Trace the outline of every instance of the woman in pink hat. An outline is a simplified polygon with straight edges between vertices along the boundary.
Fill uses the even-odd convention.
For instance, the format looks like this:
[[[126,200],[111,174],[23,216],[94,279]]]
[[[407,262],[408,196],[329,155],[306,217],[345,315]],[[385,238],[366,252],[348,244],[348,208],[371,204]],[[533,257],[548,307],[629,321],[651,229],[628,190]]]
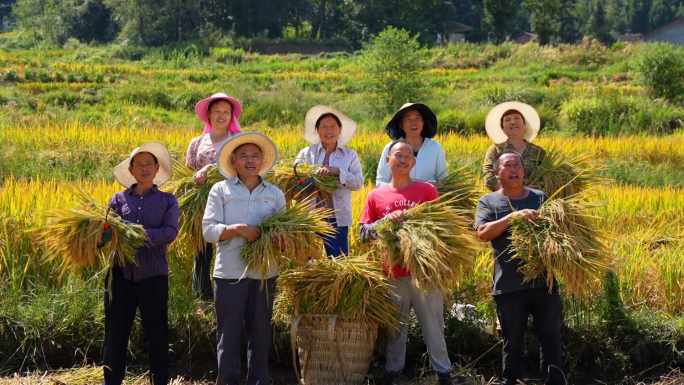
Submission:
[[[203,134],[192,139],[187,152],[186,166],[196,171],[194,178],[195,183],[203,185],[206,181],[207,172],[212,168],[217,166],[217,155],[222,145],[234,136],[242,132],[238,119],[242,111],[242,107],[238,100],[223,93],[216,93],[210,97],[202,100],[196,104],[195,109],[196,114],[205,124]],[[198,313],[203,315],[205,302],[213,299],[213,290],[210,277],[210,271],[213,254],[213,246],[207,242],[202,250],[198,250],[195,258],[193,274],[193,288],[202,303]]]

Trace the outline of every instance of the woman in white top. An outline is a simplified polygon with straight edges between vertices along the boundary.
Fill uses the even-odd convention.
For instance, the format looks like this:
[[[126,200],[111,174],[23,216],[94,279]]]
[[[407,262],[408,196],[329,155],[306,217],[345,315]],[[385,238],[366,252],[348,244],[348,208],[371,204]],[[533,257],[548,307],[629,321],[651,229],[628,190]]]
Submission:
[[[410,174],[411,178],[432,183],[447,176],[447,165],[444,150],[439,143],[431,139],[435,136],[438,126],[436,115],[427,105],[420,103],[405,103],[387,124],[385,129],[392,141],[402,138],[412,146],[415,152],[416,163]],[[377,168],[376,187],[389,183],[391,179],[391,172],[389,166],[385,161],[388,155],[390,142],[385,146]]]
[[[311,108],[307,113],[305,120],[305,140],[312,144],[299,152],[296,163],[305,163],[309,165],[321,165],[317,172],[320,176],[334,175],[338,178],[342,186],[333,192],[330,199],[316,202],[319,207],[326,207],[337,210],[334,218],[328,220],[336,230],[335,236],[323,237],[326,255],[336,257],[348,254],[348,229],[352,224],[351,201],[351,191],[359,190],[362,186],[364,181],[362,167],[357,153],[353,150],[344,146],[354,137],[357,123],[340,112],[330,107],[320,105]]]
[[[238,100],[223,93],[218,93],[197,103],[195,110],[196,114],[205,124],[203,134],[192,139],[187,152],[186,161],[186,166],[195,171],[194,182],[199,185],[206,183],[206,174],[212,168],[217,166],[217,155],[221,147],[232,137],[242,132],[238,119],[242,111],[242,107]],[[202,302],[197,314],[204,314],[205,301],[210,301],[213,297],[213,290],[210,277],[211,262],[213,257],[213,245],[205,242],[204,248],[197,251],[194,262],[193,277],[193,289]]]

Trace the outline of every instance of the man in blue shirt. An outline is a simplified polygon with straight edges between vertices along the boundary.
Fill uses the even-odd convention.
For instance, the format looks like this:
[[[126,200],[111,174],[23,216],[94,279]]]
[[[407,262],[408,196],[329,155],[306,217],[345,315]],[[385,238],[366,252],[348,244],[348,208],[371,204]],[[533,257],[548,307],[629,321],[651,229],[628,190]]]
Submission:
[[[136,312],[139,306],[142,323],[148,343],[148,351],[150,360],[151,382],[155,385],[167,385],[169,377],[168,327],[168,279],[169,271],[166,259],[167,247],[177,237],[179,212],[177,200],[172,194],[159,191],[158,187],[169,180],[172,174],[171,157],[166,147],[157,142],[148,142],[133,151],[129,158],[114,168],[113,175],[127,190],[117,192],[111,199],[109,205],[122,220],[144,226],[148,237],[146,243],[135,251],[135,264],[126,263],[122,266],[114,265],[109,272],[112,277],[111,289],[105,288],[104,305],[105,314],[104,369],[104,385],[120,385],[123,381],[125,372],[127,347]],[[111,229],[104,229],[103,242],[111,240]]]
[[[532,314],[534,322],[534,330],[540,342],[541,371],[545,384],[554,385],[565,384],[560,333],[562,318],[562,302],[555,279],[551,291],[542,277],[525,283],[522,275],[518,270],[521,260],[517,258],[511,259],[514,254],[511,239],[510,219],[514,217],[522,217],[529,221],[535,221],[539,214],[537,210],[548,197],[541,191],[527,188],[523,184],[524,174],[523,161],[521,155],[512,151],[504,151],[494,163],[494,172],[501,186],[497,191],[481,197],[477,205],[476,222],[478,236],[483,241],[490,241],[493,249],[495,261],[493,294],[500,323],[502,328],[503,344],[502,385],[513,385],[523,380],[524,359],[523,354],[528,315]]]

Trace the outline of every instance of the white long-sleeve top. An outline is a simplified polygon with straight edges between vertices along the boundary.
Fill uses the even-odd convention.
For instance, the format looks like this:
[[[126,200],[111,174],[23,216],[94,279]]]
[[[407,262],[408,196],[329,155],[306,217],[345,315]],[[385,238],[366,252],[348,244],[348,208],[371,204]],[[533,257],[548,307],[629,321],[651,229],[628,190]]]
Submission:
[[[442,179],[447,176],[447,165],[444,151],[441,145],[437,142],[429,138],[425,138],[422,146],[418,152],[416,159],[416,163],[410,174],[411,178],[435,184],[438,179]],[[384,148],[378,164],[376,179],[376,187],[381,187],[391,181],[391,171],[389,166],[386,161],[389,151],[390,142]]]
[[[252,192],[235,176],[215,184],[210,191],[203,219],[203,234],[206,242],[218,244],[213,274],[214,278],[230,279],[253,278],[251,279],[272,278],[279,274],[274,260],[266,277],[262,277],[260,273],[254,270],[246,270],[246,266],[239,256],[242,247],[245,243],[245,239],[239,236],[235,236],[222,241],[219,240],[221,235],[228,225],[244,223],[256,226],[271,216],[286,204],[284,195],[280,189],[263,180]]]
[[[362,166],[357,154],[354,150],[344,146],[338,145],[336,150],[330,154],[329,161],[329,166],[340,168],[339,179],[342,187],[332,192],[332,199],[333,205],[336,210],[336,221],[338,227],[352,226],[351,195],[351,191],[358,191],[363,185],[364,180]],[[305,163],[309,165],[322,165],[324,160],[326,151],[321,143],[317,143],[301,150],[297,156],[296,163]]]

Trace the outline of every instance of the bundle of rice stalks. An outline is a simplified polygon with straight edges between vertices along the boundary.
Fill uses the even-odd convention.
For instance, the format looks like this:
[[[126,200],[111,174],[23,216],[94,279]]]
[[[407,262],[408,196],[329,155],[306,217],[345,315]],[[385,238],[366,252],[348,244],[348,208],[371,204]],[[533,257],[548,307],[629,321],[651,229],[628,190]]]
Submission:
[[[449,170],[448,175],[442,179],[438,179],[435,185],[439,192],[440,196],[451,194],[454,198],[454,206],[468,211],[471,218],[473,218],[478,200],[485,193],[477,183],[477,179],[475,175],[471,170],[471,165],[469,164],[455,169]]]
[[[405,211],[403,223],[394,223],[390,221],[382,221],[375,226],[379,236],[376,241],[389,265],[390,271],[397,265],[409,270],[414,284],[424,290],[436,289],[446,293],[452,291],[459,281],[461,266],[473,265],[475,252],[479,249],[479,243],[470,227],[469,211],[455,207],[454,202],[459,198],[447,194],[434,201],[426,202]]]
[[[599,175],[606,167],[594,163],[590,154],[584,153],[571,157],[556,148],[551,148],[546,154],[545,158],[537,166],[532,174],[525,177],[525,185],[531,185],[540,190],[544,191],[548,196],[562,199],[579,193],[597,185],[604,184],[609,184],[610,180]]]
[[[335,175],[329,175],[322,177],[317,174],[317,169],[323,166],[317,165],[310,166],[304,162],[297,165],[297,169],[295,174],[294,166],[290,163],[281,163],[275,167],[268,179],[270,182],[282,190],[285,195],[287,201],[300,198],[302,195],[295,191],[297,185],[310,178],[313,182],[315,192],[313,193],[324,199],[330,198],[332,192],[342,187],[339,181],[339,177]]]
[[[292,319],[293,316],[301,314],[336,314],[358,319],[365,323],[372,323],[392,330],[396,328],[399,315],[398,309],[390,299],[392,291],[385,279],[380,262],[367,256],[345,257],[338,259],[325,259],[312,261],[304,268],[287,270],[279,275],[278,282],[279,289],[283,291],[280,300],[289,305],[278,308],[283,312],[291,312],[288,314],[278,314],[277,317]]]
[[[142,246],[148,238],[143,226],[121,222],[111,208],[96,201],[87,193],[79,188],[74,193],[74,208],[69,209],[55,208],[45,213],[46,220],[45,225],[30,231],[38,231],[40,240],[46,245],[46,259],[51,260],[61,258],[60,264],[62,269],[62,273],[68,269],[76,269],[95,266],[103,259],[103,249],[109,250],[115,250],[113,263],[121,266],[127,262],[135,263],[134,255],[136,248]],[[111,241],[102,249],[98,248],[102,238],[102,233],[106,226],[112,228],[113,234]]]
[[[599,203],[588,203],[579,196],[568,199],[556,199],[545,202],[538,211],[540,215],[535,222],[530,222],[521,217],[514,217],[511,221],[512,234],[511,239],[516,254],[513,258],[520,258],[524,262],[518,270],[524,275],[524,281],[531,281],[538,277],[544,276],[550,291],[553,286],[553,278],[557,277],[563,280],[567,291],[577,296],[587,289],[592,281],[603,276],[610,263],[610,256],[603,242],[610,236],[602,229],[593,224],[597,218],[587,213]]]
[[[254,269],[266,277],[271,266],[275,263],[278,268],[282,269],[296,265],[305,265],[308,259],[320,257],[322,244],[321,236],[334,234],[335,229],[324,219],[334,217],[334,210],[320,208],[311,210],[310,205],[303,200],[294,204],[290,208],[285,207],[258,225],[261,231],[261,236],[254,242],[247,242],[241,249],[240,256],[247,266],[247,269]],[[283,250],[278,249],[272,240],[272,234],[279,234],[283,243]]]
[[[173,179],[164,185],[163,190],[174,194],[178,200],[179,208],[179,233],[177,238],[175,244],[181,251],[185,255],[191,256],[204,249],[205,245],[202,230],[202,221],[209,193],[215,183],[225,180],[216,167],[211,169],[207,172],[205,184],[199,185],[194,182],[194,177],[195,171],[187,167],[182,162],[174,162],[173,169]]]

